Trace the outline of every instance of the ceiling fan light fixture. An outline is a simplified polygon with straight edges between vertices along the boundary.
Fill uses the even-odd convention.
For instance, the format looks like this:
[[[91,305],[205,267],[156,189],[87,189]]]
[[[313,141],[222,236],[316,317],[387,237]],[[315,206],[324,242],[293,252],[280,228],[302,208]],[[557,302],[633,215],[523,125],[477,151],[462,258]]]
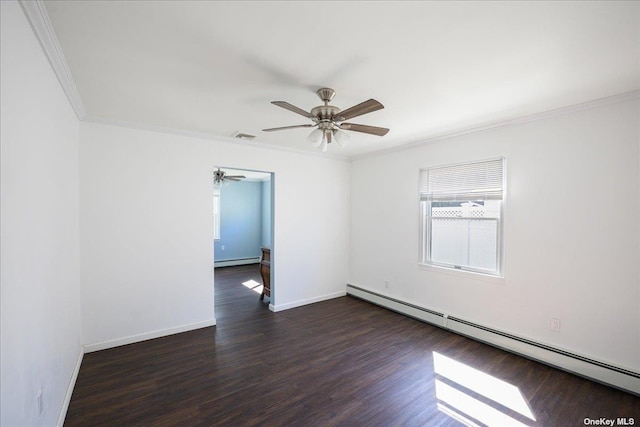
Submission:
[[[323,137],[319,146],[319,150],[322,152],[326,152],[328,147],[328,142],[326,138],[324,137]]]
[[[227,186],[231,183],[229,181],[223,178],[219,178],[215,177],[217,178],[214,181],[214,188],[219,189]]]
[[[349,134],[343,131],[352,131],[381,136],[386,135],[390,129],[373,126],[350,123],[342,123],[347,120],[385,108],[382,104],[373,98],[344,110],[329,104],[335,95],[335,90],[328,88],[322,88],[315,91],[324,104],[312,108],[310,112],[284,101],[272,101],[273,104],[312,120],[313,124],[306,124],[263,129],[263,131],[267,132],[306,127],[318,127],[308,135],[307,140],[314,147],[323,152],[327,151],[327,146],[335,139],[338,146],[342,147],[349,141]]]
[[[227,172],[223,171],[219,168],[214,172],[214,188],[219,189],[222,187],[227,186],[232,182],[237,182],[241,180],[247,178],[243,175],[228,175]]]
[[[316,148],[320,147],[324,138],[324,133],[322,129],[317,128],[311,132],[307,138],[307,141],[313,145]]]
[[[333,131],[334,138],[339,147],[343,147],[347,144],[350,139],[350,135],[342,130],[337,129]]]

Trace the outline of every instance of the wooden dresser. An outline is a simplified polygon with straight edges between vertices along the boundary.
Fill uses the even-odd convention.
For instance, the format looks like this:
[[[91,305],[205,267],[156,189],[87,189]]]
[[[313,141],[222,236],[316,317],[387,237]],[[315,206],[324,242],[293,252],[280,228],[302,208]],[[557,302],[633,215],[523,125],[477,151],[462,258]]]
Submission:
[[[260,265],[260,272],[262,279],[263,285],[263,289],[260,298],[261,302],[263,300],[265,295],[271,298],[270,269],[271,253],[270,248],[262,247],[262,253]]]

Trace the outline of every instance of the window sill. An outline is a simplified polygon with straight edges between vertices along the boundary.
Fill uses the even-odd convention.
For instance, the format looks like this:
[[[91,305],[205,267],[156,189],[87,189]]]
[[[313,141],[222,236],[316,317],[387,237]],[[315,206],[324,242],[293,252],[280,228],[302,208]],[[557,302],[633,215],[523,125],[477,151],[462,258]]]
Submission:
[[[437,273],[450,275],[458,277],[465,278],[487,282],[497,284],[505,284],[506,281],[504,276],[497,276],[475,272],[463,270],[454,269],[446,267],[437,266],[429,264],[420,263],[419,268],[426,271],[436,272]]]

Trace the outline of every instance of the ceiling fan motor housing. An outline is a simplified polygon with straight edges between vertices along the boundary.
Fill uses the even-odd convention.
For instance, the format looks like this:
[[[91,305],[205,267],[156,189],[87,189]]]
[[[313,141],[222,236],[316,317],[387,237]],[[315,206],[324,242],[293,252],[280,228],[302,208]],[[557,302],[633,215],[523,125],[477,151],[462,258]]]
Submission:
[[[323,105],[315,107],[311,110],[311,115],[317,117],[319,121],[326,120],[330,120],[334,118],[341,111],[339,107],[328,105]]]

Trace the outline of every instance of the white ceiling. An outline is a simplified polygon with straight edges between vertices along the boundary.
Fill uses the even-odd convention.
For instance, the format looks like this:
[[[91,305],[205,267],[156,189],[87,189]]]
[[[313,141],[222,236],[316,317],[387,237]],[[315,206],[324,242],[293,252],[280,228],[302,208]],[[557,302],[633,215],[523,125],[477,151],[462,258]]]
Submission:
[[[271,100],[283,100],[307,110],[321,103],[314,91],[326,85],[338,91],[332,103],[344,109],[372,97],[383,103],[386,108],[349,121],[391,128],[388,136],[380,137],[352,132],[351,144],[343,149],[331,143],[328,153],[351,157],[470,128],[636,90],[640,87],[640,3],[607,1],[513,2],[401,2],[311,1],[307,2],[231,1],[54,1],[46,3],[46,9],[89,118],[229,137],[237,131],[257,135],[255,143],[308,150],[313,150],[305,140],[310,128],[267,133],[260,129],[308,123],[304,117],[270,104]]]

